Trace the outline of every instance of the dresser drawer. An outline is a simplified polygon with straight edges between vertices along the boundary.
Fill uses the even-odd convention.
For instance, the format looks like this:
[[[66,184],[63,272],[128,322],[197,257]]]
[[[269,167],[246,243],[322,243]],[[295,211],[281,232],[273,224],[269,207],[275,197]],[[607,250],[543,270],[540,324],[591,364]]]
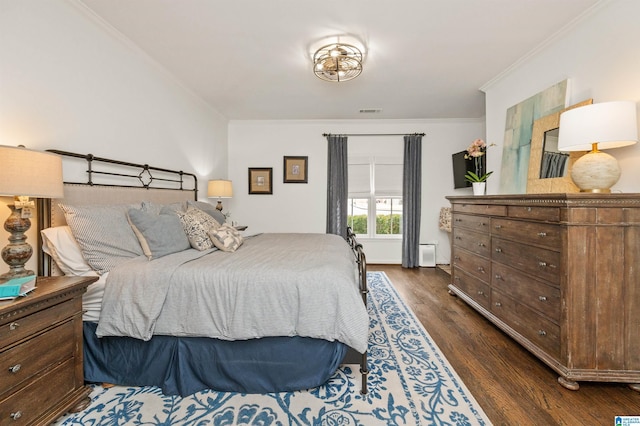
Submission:
[[[458,268],[454,267],[453,270],[453,285],[465,293],[484,308],[489,309],[490,305],[490,289],[489,285],[475,277],[467,274]]]
[[[481,216],[468,215],[464,214],[453,214],[454,229],[460,228],[464,228],[472,230],[478,232],[486,233],[488,234],[490,230],[490,218]]]
[[[490,253],[490,238],[489,234],[476,232],[462,228],[454,228],[453,233],[453,243],[454,245],[465,249],[485,257],[489,257]]]
[[[37,379],[28,385],[0,402],[0,424],[21,425],[27,425],[31,423],[74,390],[75,386],[74,376],[75,370],[73,365],[74,360],[70,359]]]
[[[0,395],[41,371],[47,368],[73,357],[75,348],[75,340],[74,325],[72,321],[68,321],[56,327],[25,342],[0,353]]]
[[[548,353],[556,358],[560,357],[560,327],[556,324],[512,298],[507,296],[496,289],[492,289],[491,298],[491,312],[506,323],[512,328],[537,346],[541,347]]]
[[[492,235],[508,239],[512,239],[524,243],[542,246],[552,249],[559,250],[562,242],[561,235],[563,228],[558,225],[529,222],[523,221],[494,218],[491,222]]]
[[[0,341],[3,346],[3,348],[29,336],[34,333],[42,330],[68,318],[75,312],[82,310],[79,306],[75,309],[75,305],[81,303],[73,299],[64,302],[26,316],[21,317],[17,314],[8,316],[9,320],[0,326]]]
[[[558,207],[513,206],[508,206],[508,217],[545,221],[556,222],[560,221],[560,208]]]
[[[491,264],[490,260],[468,251],[460,248],[454,245],[453,252],[453,266],[457,267],[478,278],[488,283],[490,282],[491,275]]]
[[[548,317],[556,323],[560,321],[561,308],[560,299],[560,290],[558,286],[546,284],[535,280],[529,276],[518,271],[495,262],[492,266],[492,279],[491,284],[492,288],[496,289],[508,295],[535,310],[540,312]]]
[[[507,216],[507,207],[503,205],[495,205],[473,204],[459,204],[455,203],[452,207],[454,213],[458,212],[465,213],[470,213],[486,215],[497,216]]]
[[[556,285],[560,285],[560,274],[561,254],[558,252],[530,246],[511,241],[499,239],[494,237],[492,241],[493,260],[504,265],[508,265],[519,270],[530,274],[540,279]]]

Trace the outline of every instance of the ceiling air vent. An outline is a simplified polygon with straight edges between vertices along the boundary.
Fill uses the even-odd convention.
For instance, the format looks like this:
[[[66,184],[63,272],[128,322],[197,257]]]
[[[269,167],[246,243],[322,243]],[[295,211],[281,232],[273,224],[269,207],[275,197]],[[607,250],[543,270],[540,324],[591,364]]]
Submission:
[[[382,112],[382,109],[376,108],[368,108],[364,109],[360,109],[359,112],[363,114],[380,113]]]

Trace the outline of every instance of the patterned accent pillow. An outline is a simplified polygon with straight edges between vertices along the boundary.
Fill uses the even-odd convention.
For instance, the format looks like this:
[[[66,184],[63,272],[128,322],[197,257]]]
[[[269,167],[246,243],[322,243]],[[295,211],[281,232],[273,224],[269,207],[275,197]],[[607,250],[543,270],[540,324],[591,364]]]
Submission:
[[[208,236],[208,231],[214,231],[220,227],[220,224],[211,216],[196,207],[190,206],[186,212],[176,212],[181,221],[186,234],[192,247],[200,251],[209,249],[214,247],[212,240]]]
[[[217,210],[212,204],[200,201],[193,201],[187,200],[187,206],[192,206],[200,209],[210,215],[220,224],[225,224],[226,218],[222,212]]]
[[[244,239],[240,233],[232,226],[225,223],[216,230],[211,230],[208,234],[214,245],[219,249],[226,252],[233,252],[239,248],[243,243]]]
[[[142,255],[143,251],[127,219],[127,211],[132,208],[141,208],[141,204],[131,205],[97,205],[75,206],[60,204],[60,207],[64,213],[67,222],[82,251],[83,256],[88,264],[100,275],[106,273],[125,260]]]

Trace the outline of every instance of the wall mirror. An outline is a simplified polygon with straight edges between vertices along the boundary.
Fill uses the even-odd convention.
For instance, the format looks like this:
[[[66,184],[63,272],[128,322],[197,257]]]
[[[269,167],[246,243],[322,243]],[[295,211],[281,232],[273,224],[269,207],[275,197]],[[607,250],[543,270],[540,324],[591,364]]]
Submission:
[[[560,153],[557,149],[560,116],[564,111],[594,103],[592,99],[588,99],[557,112],[540,118],[534,121],[532,132],[531,148],[529,161],[527,185],[527,193],[560,193],[579,192],[579,188],[571,181],[570,170],[576,160],[587,152]]]

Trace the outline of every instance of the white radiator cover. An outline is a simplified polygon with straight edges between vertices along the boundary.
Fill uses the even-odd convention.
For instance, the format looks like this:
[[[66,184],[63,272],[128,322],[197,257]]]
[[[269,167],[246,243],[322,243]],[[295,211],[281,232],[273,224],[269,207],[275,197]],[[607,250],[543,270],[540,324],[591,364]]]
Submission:
[[[436,267],[436,262],[435,245],[433,244],[421,244],[419,248],[419,267]]]

